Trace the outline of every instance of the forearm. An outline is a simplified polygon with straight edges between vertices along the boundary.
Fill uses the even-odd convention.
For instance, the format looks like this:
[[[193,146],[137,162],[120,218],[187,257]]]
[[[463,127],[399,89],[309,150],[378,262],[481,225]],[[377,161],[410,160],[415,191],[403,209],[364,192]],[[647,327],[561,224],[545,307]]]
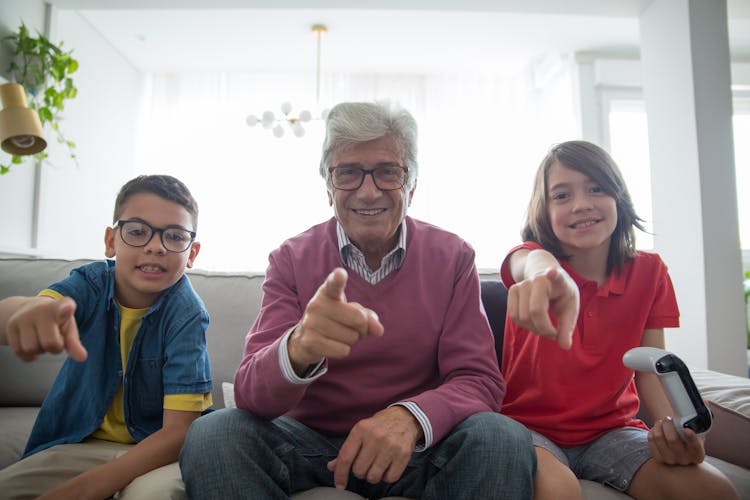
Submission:
[[[511,275],[516,283],[540,273],[552,267],[560,267],[558,260],[548,251],[541,249],[529,250],[521,249],[510,255],[510,267]]]

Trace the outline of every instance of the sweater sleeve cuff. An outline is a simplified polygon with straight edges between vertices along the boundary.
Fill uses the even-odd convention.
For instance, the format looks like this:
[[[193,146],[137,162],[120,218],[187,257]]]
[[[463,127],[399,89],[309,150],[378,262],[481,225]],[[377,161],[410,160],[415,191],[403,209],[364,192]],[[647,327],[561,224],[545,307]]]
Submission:
[[[309,384],[327,372],[327,364],[325,359],[310,367],[306,372],[303,377],[298,376],[293,369],[289,355],[287,345],[289,337],[298,325],[295,325],[287,331],[281,339],[278,352],[280,366],[283,374],[286,379],[293,384],[300,385]]]
[[[426,450],[432,445],[433,439],[431,424],[427,416],[415,402],[409,401],[403,401],[389,406],[403,406],[414,416],[421,427],[422,428],[424,437],[422,442],[418,442],[414,451],[419,452]]]

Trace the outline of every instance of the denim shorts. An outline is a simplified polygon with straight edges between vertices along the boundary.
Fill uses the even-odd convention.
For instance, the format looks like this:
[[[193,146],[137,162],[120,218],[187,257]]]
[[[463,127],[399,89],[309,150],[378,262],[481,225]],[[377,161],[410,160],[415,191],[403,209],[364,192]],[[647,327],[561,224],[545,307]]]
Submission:
[[[531,431],[534,445],[549,451],[562,463],[569,467],[579,479],[586,479],[607,485],[619,491],[623,492],[627,490],[633,477],[640,467],[652,456],[648,446],[648,431],[634,427],[623,427],[608,432],[590,443],[574,447],[560,447],[539,433]]]

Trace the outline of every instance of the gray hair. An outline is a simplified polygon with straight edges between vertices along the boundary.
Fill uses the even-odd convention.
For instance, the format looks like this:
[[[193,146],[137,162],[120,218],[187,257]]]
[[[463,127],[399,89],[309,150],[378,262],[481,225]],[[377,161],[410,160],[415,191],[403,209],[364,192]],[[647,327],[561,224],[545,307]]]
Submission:
[[[392,137],[400,147],[402,158],[408,169],[408,177],[407,184],[409,189],[414,187],[418,173],[417,152],[417,124],[412,115],[404,108],[386,101],[378,102],[347,102],[338,104],[331,109],[326,119],[326,137],[324,142],[319,171],[330,188],[330,162],[334,152],[338,149],[358,143],[374,140],[387,136]]]

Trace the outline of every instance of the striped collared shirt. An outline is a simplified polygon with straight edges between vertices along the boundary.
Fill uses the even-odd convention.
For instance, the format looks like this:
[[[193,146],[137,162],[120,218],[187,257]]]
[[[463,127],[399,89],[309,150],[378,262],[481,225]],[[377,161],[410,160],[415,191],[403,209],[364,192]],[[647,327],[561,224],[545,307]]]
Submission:
[[[340,256],[345,265],[354,271],[366,281],[372,285],[375,285],[394,271],[400,268],[405,257],[407,232],[406,225],[402,220],[400,227],[399,236],[395,246],[388,254],[384,256],[378,269],[373,272],[366,262],[364,254],[353,243],[345,233],[341,225],[337,220],[337,233]]]

